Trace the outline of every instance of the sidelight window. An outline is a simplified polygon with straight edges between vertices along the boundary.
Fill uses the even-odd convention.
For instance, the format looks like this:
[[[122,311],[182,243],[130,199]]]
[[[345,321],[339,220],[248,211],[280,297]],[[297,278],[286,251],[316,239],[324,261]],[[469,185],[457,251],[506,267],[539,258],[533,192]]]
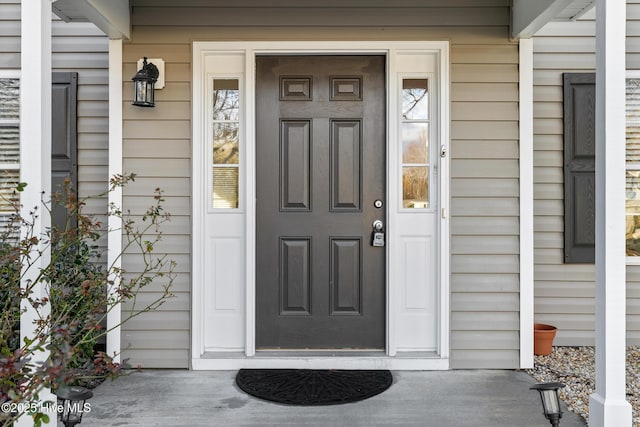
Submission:
[[[411,209],[429,208],[429,175],[430,171],[429,146],[429,97],[428,78],[408,78],[402,80],[402,108],[400,121],[401,125],[402,162],[402,207]]]
[[[212,106],[212,176],[212,208],[232,209],[239,207],[239,173],[240,147],[239,128],[240,124],[239,85],[239,79],[213,79]]]

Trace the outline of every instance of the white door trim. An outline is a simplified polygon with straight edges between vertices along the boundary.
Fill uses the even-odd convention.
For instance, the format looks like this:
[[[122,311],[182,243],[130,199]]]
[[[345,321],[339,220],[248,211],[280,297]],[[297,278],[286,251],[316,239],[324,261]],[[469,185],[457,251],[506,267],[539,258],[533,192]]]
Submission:
[[[256,55],[275,54],[379,54],[387,56],[387,201],[387,215],[389,227],[393,227],[399,215],[394,202],[399,199],[397,159],[389,148],[391,135],[397,135],[398,124],[396,100],[396,55],[431,54],[437,58],[438,95],[435,106],[438,110],[438,148],[442,145],[445,153],[449,151],[449,43],[441,41],[358,41],[354,42],[193,42],[193,139],[192,168],[193,172],[192,203],[193,208],[192,279],[192,358],[191,365],[193,369],[230,369],[253,366],[276,367],[285,363],[287,367],[323,367],[340,368],[345,367],[386,366],[392,369],[449,369],[449,262],[449,155],[438,158],[438,220],[437,252],[442,255],[436,260],[439,271],[436,279],[437,297],[436,318],[438,323],[436,351],[430,352],[396,354],[394,324],[395,314],[393,293],[389,291],[390,268],[387,268],[387,345],[386,354],[348,357],[273,356],[255,355],[255,262],[256,222],[255,153],[255,61]],[[200,178],[207,176],[201,149],[206,131],[204,95],[206,89],[204,69],[207,55],[229,54],[244,55],[244,116],[243,159],[241,164],[246,177],[240,190],[246,193],[239,198],[245,202],[238,212],[244,216],[245,264],[243,273],[244,283],[245,337],[243,351],[207,352],[205,344],[204,261],[203,256],[205,245],[202,236],[205,224],[206,181]],[[387,265],[394,249],[393,234],[388,239]]]

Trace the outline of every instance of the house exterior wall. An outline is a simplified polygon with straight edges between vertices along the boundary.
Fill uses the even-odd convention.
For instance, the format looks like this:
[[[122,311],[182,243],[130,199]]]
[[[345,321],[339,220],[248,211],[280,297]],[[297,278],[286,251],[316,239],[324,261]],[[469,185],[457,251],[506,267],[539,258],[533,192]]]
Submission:
[[[575,22],[551,22],[541,29],[533,39],[534,51],[534,144],[535,274],[535,320],[540,323],[552,324],[559,327],[555,345],[594,345],[595,313],[595,264],[563,264],[563,202],[563,97],[562,74],[566,72],[595,72],[595,9]],[[640,265],[627,265],[627,344],[640,345]],[[640,70],[640,1],[627,1],[627,70]]]
[[[78,140],[78,192],[81,197],[85,197],[103,193],[107,190],[108,178],[108,38],[91,23],[65,23],[54,15],[52,22],[52,68],[54,72],[61,71],[78,72],[77,124]],[[0,1],[0,69],[20,70],[21,66],[21,12],[20,1]],[[107,202],[105,197],[88,200],[85,213],[95,215],[106,225]],[[98,243],[102,248],[106,248],[106,239]]]
[[[143,196],[158,185],[165,190],[166,208],[173,216],[161,250],[178,262],[177,296],[156,312],[142,315],[125,326],[122,340],[123,356],[146,367],[187,367],[189,362],[190,306],[190,219],[191,57],[192,41],[255,40],[449,40],[451,44],[451,231],[451,368],[515,368],[519,367],[518,152],[518,45],[509,39],[509,0],[451,1],[444,7],[430,7],[442,3],[407,0],[393,7],[375,7],[389,2],[373,2],[369,8],[350,9],[347,2],[332,2],[321,7],[285,7],[292,2],[281,1],[283,8],[254,10],[243,6],[262,6],[260,2],[243,1],[240,7],[201,7],[202,2],[190,1],[177,8],[165,8],[163,2],[139,0],[133,2],[131,41],[123,45],[124,78],[135,75],[135,62],[144,56],[164,59],[166,66],[166,87],[156,93],[157,107],[153,109],[131,108],[132,84],[124,81],[124,170],[137,173],[140,178],[124,192],[124,207],[140,214],[146,204]],[[135,260],[124,259],[124,269],[135,269]]]

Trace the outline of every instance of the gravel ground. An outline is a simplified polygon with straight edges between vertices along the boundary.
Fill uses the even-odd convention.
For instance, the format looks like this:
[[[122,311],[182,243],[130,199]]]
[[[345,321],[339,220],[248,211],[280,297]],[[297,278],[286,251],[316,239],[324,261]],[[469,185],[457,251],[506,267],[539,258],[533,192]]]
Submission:
[[[589,397],[595,390],[595,380],[594,347],[553,347],[553,352],[547,356],[535,356],[534,369],[526,371],[540,382],[553,382],[558,381],[567,385],[559,391],[561,398],[568,406],[571,411],[580,415],[588,422],[588,411]],[[633,426],[640,426],[640,346],[627,347],[626,367],[627,389],[627,400],[631,403],[633,410]]]

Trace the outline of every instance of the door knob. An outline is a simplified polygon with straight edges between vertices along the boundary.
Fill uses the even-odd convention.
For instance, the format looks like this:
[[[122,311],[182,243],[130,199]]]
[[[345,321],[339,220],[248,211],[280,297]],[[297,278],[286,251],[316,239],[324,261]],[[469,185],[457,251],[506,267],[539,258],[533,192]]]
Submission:
[[[375,220],[372,225],[374,231],[382,231],[383,227],[384,229],[384,224],[382,220]]]

